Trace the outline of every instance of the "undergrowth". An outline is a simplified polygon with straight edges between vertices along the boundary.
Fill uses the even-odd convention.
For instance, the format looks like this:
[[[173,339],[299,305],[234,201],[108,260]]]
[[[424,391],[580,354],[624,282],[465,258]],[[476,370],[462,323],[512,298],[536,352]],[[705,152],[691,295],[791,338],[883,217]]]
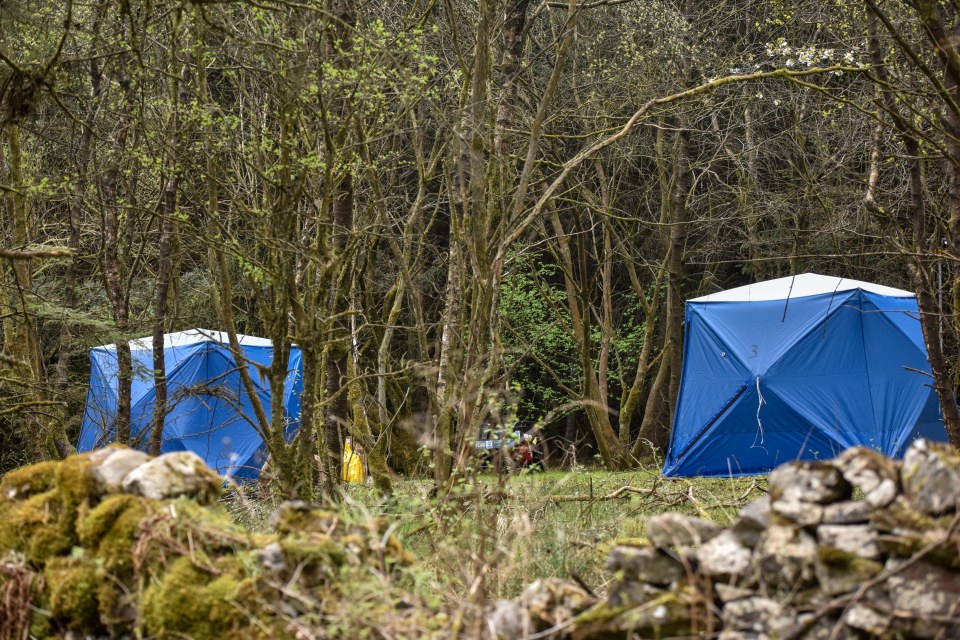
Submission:
[[[443,497],[431,496],[432,482],[425,480],[401,480],[395,483],[395,494],[386,501],[368,484],[346,486],[341,508],[353,519],[384,517],[391,521],[399,538],[418,560],[413,577],[440,601],[452,606],[467,598],[477,605],[496,599],[516,597],[527,583],[546,577],[574,578],[599,595],[604,592],[608,575],[603,569],[604,557],[615,542],[644,537],[647,519],[659,513],[676,512],[707,518],[724,526],[730,524],[740,507],[762,495],[766,487],[766,478],[705,478],[666,480],[657,469],[622,472],[579,470],[571,472],[522,472],[502,480],[492,474],[480,474],[474,481],[461,483]],[[278,497],[265,497],[237,488],[224,498],[237,523],[257,533],[270,531],[269,516],[281,502]]]

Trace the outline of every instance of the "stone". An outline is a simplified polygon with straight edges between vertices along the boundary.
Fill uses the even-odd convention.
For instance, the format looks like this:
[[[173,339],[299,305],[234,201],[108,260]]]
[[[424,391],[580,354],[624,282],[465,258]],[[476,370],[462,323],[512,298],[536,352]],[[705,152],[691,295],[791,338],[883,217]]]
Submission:
[[[538,628],[545,626],[553,626],[566,623],[579,613],[587,609],[596,603],[597,599],[588,593],[580,586],[574,583],[556,578],[537,579],[525,588],[521,596],[521,605],[525,607]]]
[[[778,501],[796,501],[826,504],[850,498],[852,494],[852,487],[837,468],[825,462],[811,461],[801,461],[784,464],[772,471],[769,477],[769,490],[772,504]]]
[[[696,550],[695,555],[699,565],[700,573],[716,578],[727,578],[732,576],[743,575],[749,569],[751,561],[751,550],[742,544],[737,536],[731,530],[726,530],[706,543]]]
[[[904,456],[901,472],[901,481],[905,494],[917,510],[930,515],[940,515],[955,510],[960,499],[960,455],[947,444],[918,439],[909,446]]]
[[[607,603],[602,603],[577,617],[571,635],[562,633],[548,636],[552,638],[571,637],[582,640],[605,638],[664,638],[687,637],[690,627],[692,611],[703,604],[690,598],[686,591],[663,592],[653,599],[632,608],[612,607]]]
[[[910,500],[903,496],[898,496],[888,507],[871,511],[870,524],[879,531],[888,532],[894,531],[898,532],[911,531],[916,532],[941,528],[948,528],[953,516],[934,516],[918,511]]]
[[[960,456],[929,444],[913,446],[915,460],[901,467],[865,448],[845,453],[834,463],[794,463],[772,473],[769,495],[744,507],[730,527],[721,531],[708,522],[681,515],[657,516],[648,524],[649,539],[635,546],[623,541],[611,552],[607,567],[617,573],[606,589],[606,599],[570,618],[568,613],[550,618],[538,613],[532,618],[537,635],[588,640],[604,637],[689,637],[706,632],[723,640],[862,640],[866,638],[960,638],[960,532],[955,531],[954,500],[944,500],[927,486],[929,481],[938,486],[960,465]],[[852,499],[853,485],[866,496],[861,500]]]
[[[843,622],[849,627],[863,631],[876,636],[884,636],[890,628],[890,621],[889,614],[882,613],[862,603],[855,603],[848,608],[842,617]]]
[[[907,612],[920,619],[927,619],[939,616],[956,617],[957,604],[960,599],[960,574],[926,562],[921,560],[905,566],[908,560],[892,559],[887,560],[885,570],[894,572],[886,581],[886,592],[894,609]]]
[[[157,500],[184,496],[196,498],[202,503],[210,503],[218,498],[222,489],[222,478],[207,467],[201,458],[192,452],[182,451],[164,454],[133,469],[122,481],[123,492]]]
[[[744,598],[754,595],[754,591],[750,589],[741,587],[734,586],[720,582],[713,585],[715,594],[720,601],[725,603]]]
[[[960,571],[960,554],[956,553],[960,546],[960,533],[952,532],[947,523],[946,528],[936,527],[921,530],[897,529],[880,532],[877,537],[877,545],[881,553],[885,556],[908,558],[923,550],[927,550],[924,559],[932,564]]]
[[[132,471],[150,460],[148,455],[140,451],[123,447],[110,447],[96,451],[90,457],[91,464],[89,471],[101,493],[114,493],[121,491],[123,481]]]
[[[723,629],[718,637],[718,640],[771,640],[769,635],[765,633],[754,632],[750,631],[744,631],[726,628],[728,629]]]
[[[635,580],[656,585],[667,585],[686,577],[687,573],[682,563],[676,559],[653,547],[638,547],[618,545],[611,550],[606,562],[607,570],[617,574],[620,579],[627,580]]]
[[[891,503],[898,494],[900,488],[898,463],[871,449],[858,445],[844,451],[832,461],[851,485],[860,489],[864,495],[864,502],[875,508],[884,507]]]
[[[824,506],[818,504],[794,499],[788,500],[781,499],[771,503],[771,513],[775,516],[775,520],[780,524],[791,523],[803,527],[812,527],[818,525],[823,519]]]
[[[742,545],[751,549],[755,547],[763,533],[769,525],[771,508],[771,503],[769,495],[765,495],[742,508],[731,529]]]
[[[768,632],[768,621],[780,613],[781,605],[774,600],[757,596],[730,601],[724,605],[721,616],[725,627],[743,631]]]
[[[722,531],[722,527],[712,522],[694,517],[671,513],[653,516],[648,522],[646,532],[649,540],[655,546],[664,548],[690,546],[698,546],[715,537]]]
[[[259,559],[261,564],[270,572],[279,574],[285,572],[287,568],[282,546],[276,541],[265,546],[259,553]]]
[[[785,587],[790,589],[811,584],[815,579],[815,568],[818,552],[817,544],[813,536],[801,529],[773,524],[765,534],[754,555],[754,566],[757,577],[766,584]]]
[[[658,596],[664,592],[663,588],[658,588],[645,582],[631,579],[616,580],[609,588],[608,599],[609,604],[616,607],[646,602]]]
[[[881,572],[883,568],[882,563],[872,560],[863,558],[852,553],[838,549],[821,546],[818,551],[818,555],[815,567],[815,573],[819,589],[826,595],[839,595],[854,591]]]
[[[493,610],[489,615],[487,619],[493,637],[506,640],[528,636],[532,628],[529,613],[516,602],[509,600],[498,600],[495,604]]]
[[[819,545],[838,549],[868,559],[875,559],[880,557],[880,552],[877,546],[877,533],[868,525],[822,525],[817,528],[817,537]]]
[[[871,508],[869,504],[863,501],[857,501],[851,500],[830,504],[823,507],[823,514],[821,522],[825,524],[857,524],[870,522]]]
[[[802,614],[797,617],[797,624],[808,628],[802,636],[802,640],[860,640],[859,636],[845,626],[839,623],[838,618],[831,616],[821,617],[813,620],[813,614]]]

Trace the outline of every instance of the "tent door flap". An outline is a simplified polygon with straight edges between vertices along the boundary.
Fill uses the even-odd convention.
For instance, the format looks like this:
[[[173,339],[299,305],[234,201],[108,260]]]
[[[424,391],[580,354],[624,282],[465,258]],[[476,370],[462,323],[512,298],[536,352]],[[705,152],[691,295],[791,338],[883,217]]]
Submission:
[[[675,458],[678,463],[685,455],[709,430],[731,407],[744,393],[750,387],[749,383],[744,383],[730,398],[723,406],[705,425],[698,433],[684,448]]]

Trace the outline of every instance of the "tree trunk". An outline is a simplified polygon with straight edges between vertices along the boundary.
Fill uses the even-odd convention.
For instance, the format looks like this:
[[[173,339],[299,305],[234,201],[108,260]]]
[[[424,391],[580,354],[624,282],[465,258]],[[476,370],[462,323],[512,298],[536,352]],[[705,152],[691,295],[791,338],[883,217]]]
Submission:
[[[581,368],[581,395],[580,400],[597,443],[600,455],[608,469],[621,469],[626,462],[623,449],[610,421],[608,408],[603,401],[592,356],[590,312],[587,301],[577,290],[585,290],[585,283],[577,283],[577,272],[586,278],[586,250],[582,245],[578,246],[578,265],[575,269],[570,236],[565,230],[555,207],[549,206],[550,222],[552,226],[556,254],[561,264],[569,314],[573,330],[573,336],[578,351],[577,355]],[[577,238],[582,239],[584,234],[577,224],[574,230]]]
[[[111,304],[114,322],[117,332],[116,346],[118,381],[118,393],[117,411],[113,427],[117,442],[130,445],[131,441],[131,406],[132,358],[127,336],[129,312],[125,283],[119,256],[119,223],[122,206],[118,188],[122,160],[128,134],[133,103],[133,88],[124,63],[121,59],[117,80],[124,94],[118,127],[112,137],[110,163],[99,182],[103,206],[103,237],[102,270],[106,292]]]
[[[510,154],[509,133],[515,126],[517,85],[525,42],[525,27],[530,0],[508,0],[505,9],[505,15],[503,27],[503,45],[501,93],[497,113],[497,124],[494,147],[505,163],[509,161]]]
[[[33,276],[32,259],[14,260],[12,267],[15,285],[13,309],[16,317],[12,324],[13,332],[5,341],[7,350],[19,361],[26,364],[23,373],[25,386],[29,391],[30,399],[29,404],[36,408],[29,413],[28,439],[38,460],[58,455],[49,431],[52,423],[42,407],[47,404],[45,378],[40,340],[33,308]],[[13,186],[7,199],[11,225],[13,248],[26,249],[30,242],[30,211],[26,198],[19,124],[11,123],[7,126],[7,140],[9,152],[9,182]]]
[[[326,378],[327,415],[324,426],[324,437],[331,488],[338,486],[342,480],[342,461],[345,432],[343,427],[349,419],[349,405],[347,383],[349,352],[349,328],[342,317],[335,320],[327,355]],[[331,245],[335,255],[344,258],[348,239],[353,227],[353,192],[351,175],[347,174],[342,177],[334,192],[332,206],[333,234]],[[335,291],[331,297],[329,317],[334,317],[346,310],[349,298],[344,291]],[[350,278],[338,278],[339,282],[351,282]],[[341,263],[341,270],[350,267]]]
[[[166,162],[167,179],[162,198],[162,214],[158,252],[158,266],[154,304],[154,321],[152,341],[153,369],[155,396],[153,418],[148,450],[151,455],[160,455],[168,400],[164,338],[168,322],[168,300],[173,268],[171,245],[175,230],[175,219],[177,204],[179,177],[178,159],[181,136],[179,110],[181,105],[185,105],[188,97],[186,89],[187,69],[185,64],[181,73],[182,81],[174,77],[171,81],[171,100],[173,104],[173,112],[167,129],[169,136],[167,142],[168,156]],[[178,49],[176,34],[180,20],[178,15],[173,22],[170,49],[175,60],[175,53]]]
[[[930,271],[931,258],[930,235],[925,215],[922,155],[918,133],[911,122],[903,113],[891,89],[892,84],[878,33],[879,9],[873,0],[867,0],[868,48],[874,73],[880,82],[876,104],[889,115],[904,144],[908,167],[910,197],[906,210],[912,225],[912,254],[907,260],[916,291],[921,325],[936,392],[940,402],[945,427],[950,444],[960,449],[960,413],[950,368],[943,350],[942,334]],[[960,60],[954,44],[947,37],[937,9],[930,2],[922,0],[915,6],[938,53],[946,82],[944,88],[955,105],[960,97]],[[947,163],[950,217],[948,227],[954,257],[960,257],[960,167],[960,144],[955,137],[960,131],[957,115],[947,107],[947,150],[951,161]],[[875,196],[876,177],[870,176],[865,202],[875,213],[882,213]]]

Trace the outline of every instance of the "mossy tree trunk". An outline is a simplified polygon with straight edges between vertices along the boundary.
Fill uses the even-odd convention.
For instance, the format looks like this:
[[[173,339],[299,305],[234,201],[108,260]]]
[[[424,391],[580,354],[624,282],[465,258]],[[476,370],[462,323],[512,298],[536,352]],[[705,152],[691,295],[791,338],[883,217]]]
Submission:
[[[65,434],[57,438],[51,430],[57,428],[62,432],[62,424],[51,420],[45,408],[48,403],[40,340],[34,306],[33,259],[13,260],[12,268],[13,286],[5,293],[12,299],[3,301],[3,305],[9,303],[13,311],[8,333],[5,337],[5,348],[17,364],[20,379],[19,386],[26,390],[23,403],[27,440],[33,448],[33,455],[39,460],[59,455],[55,445],[58,439],[65,440]],[[6,163],[0,157],[0,172],[4,169],[11,188],[5,200],[12,248],[26,250],[31,240],[30,206],[27,199],[20,126],[15,122],[6,125]]]
[[[124,200],[120,193],[120,180],[131,123],[134,103],[133,84],[127,69],[126,55],[121,55],[116,73],[116,81],[122,91],[120,112],[117,126],[111,136],[111,151],[99,185],[103,209],[103,234],[102,271],[106,292],[111,305],[114,323],[117,332],[116,345],[118,382],[116,415],[112,428],[116,435],[116,440],[123,444],[131,444],[131,411],[132,357],[128,341],[129,303],[128,275],[121,260],[120,242],[121,220],[124,215]]]
[[[960,415],[954,383],[954,373],[944,351],[944,331],[934,291],[933,264],[937,248],[931,247],[931,238],[939,238],[940,233],[928,218],[926,198],[930,191],[925,182],[924,164],[928,155],[923,143],[929,134],[918,127],[911,114],[907,113],[893,87],[892,77],[880,34],[881,26],[893,35],[897,32],[888,15],[872,0],[867,0],[867,43],[873,72],[878,80],[876,103],[879,111],[886,114],[903,145],[908,178],[908,199],[903,207],[906,219],[912,224],[907,262],[916,291],[922,332],[948,438],[953,447],[960,448]],[[960,27],[954,14],[951,28],[941,7],[925,0],[913,5],[940,63],[940,95],[945,113],[940,124],[946,137],[946,173],[948,180],[947,248],[956,260],[960,255],[960,166],[960,115],[957,111],[960,103],[960,51],[956,40]],[[882,207],[875,195],[879,163],[875,162],[864,199],[865,205],[889,227],[896,224],[891,213]],[[916,60],[918,54],[902,41],[897,42],[911,60]],[[875,143],[875,155],[879,155],[879,144]],[[953,286],[960,291],[960,279]]]
[[[189,94],[186,85],[189,77],[187,64],[179,60],[179,53],[184,44],[180,39],[183,17],[181,8],[172,12],[169,49],[170,53],[169,69],[182,68],[178,74],[171,74],[169,82],[169,93],[172,109],[166,129],[169,137],[166,142],[165,167],[166,180],[162,195],[162,215],[160,223],[160,236],[158,244],[156,286],[154,300],[152,347],[153,356],[154,408],[148,450],[151,455],[159,455],[163,441],[164,426],[168,408],[167,368],[165,359],[164,336],[168,329],[169,319],[169,295],[174,266],[171,246],[176,233],[178,196],[183,132],[181,109],[186,107]]]

